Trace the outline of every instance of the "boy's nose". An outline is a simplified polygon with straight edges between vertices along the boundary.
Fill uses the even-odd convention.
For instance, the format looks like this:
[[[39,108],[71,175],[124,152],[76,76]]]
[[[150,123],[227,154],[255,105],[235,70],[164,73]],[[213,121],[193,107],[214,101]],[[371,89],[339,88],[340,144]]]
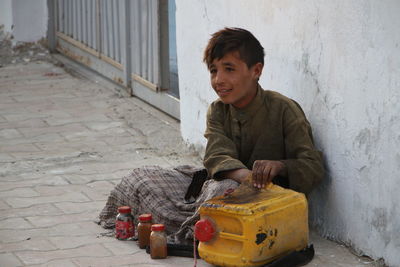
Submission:
[[[224,78],[225,79],[223,74],[219,73],[217,73],[214,78],[214,82],[217,84],[220,84],[224,82]]]

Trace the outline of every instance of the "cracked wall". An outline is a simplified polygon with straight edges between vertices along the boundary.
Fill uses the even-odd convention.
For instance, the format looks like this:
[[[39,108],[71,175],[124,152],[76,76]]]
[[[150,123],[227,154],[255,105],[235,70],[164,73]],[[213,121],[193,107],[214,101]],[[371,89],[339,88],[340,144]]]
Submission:
[[[257,36],[265,48],[266,56],[264,72],[260,82],[264,88],[278,91],[296,100],[301,104],[313,127],[316,144],[324,153],[327,171],[326,179],[310,197],[310,223],[325,236],[352,246],[357,252],[376,258],[384,258],[388,265],[400,266],[400,259],[397,254],[400,249],[400,194],[400,183],[396,180],[400,179],[400,104],[400,18],[400,3],[395,0],[379,2],[371,0],[362,2],[342,0],[332,1],[264,1],[260,0],[238,1],[221,0],[217,1],[191,1],[177,0],[177,41],[181,103],[181,132],[187,142],[204,149],[205,115],[208,104],[217,98],[209,85],[209,75],[202,61],[202,53],[210,34],[225,26],[235,26],[247,28]]]

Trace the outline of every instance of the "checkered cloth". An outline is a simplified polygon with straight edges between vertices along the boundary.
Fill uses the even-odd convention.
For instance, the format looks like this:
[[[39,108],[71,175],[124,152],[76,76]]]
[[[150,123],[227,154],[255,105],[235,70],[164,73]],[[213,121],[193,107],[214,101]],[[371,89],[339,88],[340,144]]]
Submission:
[[[117,210],[119,206],[131,206],[136,226],[137,224],[139,215],[145,213],[151,213],[153,218],[153,223],[161,223],[165,225],[169,242],[184,244],[191,243],[193,238],[193,231],[192,227],[199,218],[198,208],[203,202],[216,196],[221,195],[228,189],[238,187],[238,183],[229,179],[218,181],[211,179],[205,182],[200,193],[195,202],[189,204],[185,204],[184,197],[188,187],[192,180],[193,175],[199,168],[185,165],[172,169],[165,169],[158,166],[145,166],[141,168],[134,169],[131,174],[123,178],[119,184],[112,190],[104,208],[100,213],[98,223],[105,228],[113,228],[115,225],[115,219],[118,212]]]

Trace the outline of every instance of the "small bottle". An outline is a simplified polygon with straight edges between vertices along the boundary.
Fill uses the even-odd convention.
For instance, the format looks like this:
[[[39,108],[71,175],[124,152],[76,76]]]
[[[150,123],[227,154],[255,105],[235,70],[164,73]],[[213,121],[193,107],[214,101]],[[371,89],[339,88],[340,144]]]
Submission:
[[[139,222],[137,227],[138,237],[138,242],[139,248],[143,249],[150,245],[150,238],[152,222],[152,215],[150,214],[143,214],[139,216]]]
[[[116,218],[115,229],[116,238],[122,240],[126,240],[134,236],[134,226],[133,217],[131,214],[131,208],[128,206],[122,206],[117,209],[119,213]]]
[[[166,236],[164,231],[166,227],[162,224],[153,224],[151,228],[150,243],[150,254],[152,259],[163,259],[167,257],[167,241]]]

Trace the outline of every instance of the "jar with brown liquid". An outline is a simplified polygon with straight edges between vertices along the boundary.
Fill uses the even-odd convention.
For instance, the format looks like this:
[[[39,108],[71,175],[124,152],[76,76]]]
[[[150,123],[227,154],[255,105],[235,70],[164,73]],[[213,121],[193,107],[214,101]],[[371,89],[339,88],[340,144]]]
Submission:
[[[139,222],[137,227],[138,237],[138,242],[139,248],[143,249],[150,245],[150,238],[152,222],[152,215],[150,214],[143,214],[139,216]]]
[[[165,226],[162,224],[153,224],[151,228],[150,241],[150,254],[152,259],[163,259],[167,257],[167,240],[165,232]]]

